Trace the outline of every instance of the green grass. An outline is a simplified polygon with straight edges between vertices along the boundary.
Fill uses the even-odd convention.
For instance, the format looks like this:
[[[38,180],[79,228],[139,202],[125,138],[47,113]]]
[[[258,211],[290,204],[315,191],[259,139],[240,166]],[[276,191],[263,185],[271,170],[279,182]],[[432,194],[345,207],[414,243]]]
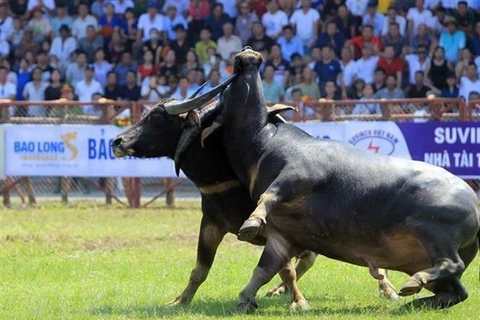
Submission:
[[[400,306],[413,298],[402,298],[398,304],[379,299],[376,283],[366,269],[319,257],[314,267],[300,282],[300,286],[309,301],[311,311],[292,313],[288,310],[289,297],[265,298],[265,292],[278,282],[278,277],[260,290],[258,297],[259,309],[253,316],[232,315],[239,292],[248,280],[261,252],[261,248],[238,242],[233,235],[228,235],[220,247],[213,267],[207,280],[199,290],[192,304],[186,307],[167,308],[163,305],[174,298],[183,290],[195,261],[197,237],[200,217],[200,207],[198,202],[183,202],[178,209],[154,208],[136,211],[118,208],[108,208],[90,203],[78,203],[67,206],[49,203],[33,209],[21,210],[0,210],[1,225],[0,252],[0,319],[75,319],[198,318],[216,318],[225,317],[233,319],[255,318],[342,319],[383,319],[389,317],[396,319],[480,319],[480,303],[479,258],[475,260],[464,275],[463,281],[469,290],[470,296],[468,300],[448,310],[404,310]],[[407,279],[407,275],[393,272],[391,276],[392,281],[398,288]]]

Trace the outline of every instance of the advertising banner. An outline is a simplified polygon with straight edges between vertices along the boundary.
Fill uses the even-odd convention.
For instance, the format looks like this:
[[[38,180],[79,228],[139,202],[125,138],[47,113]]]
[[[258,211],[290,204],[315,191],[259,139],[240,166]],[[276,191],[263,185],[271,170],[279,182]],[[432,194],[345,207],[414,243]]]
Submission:
[[[5,177],[5,154],[4,149],[4,129],[3,125],[0,125],[0,180],[3,180]]]

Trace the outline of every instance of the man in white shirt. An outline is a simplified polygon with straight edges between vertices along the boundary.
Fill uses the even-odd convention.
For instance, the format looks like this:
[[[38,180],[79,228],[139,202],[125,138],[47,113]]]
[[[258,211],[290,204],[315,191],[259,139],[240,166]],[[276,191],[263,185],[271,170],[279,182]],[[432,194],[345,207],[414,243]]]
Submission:
[[[62,25],[59,31],[60,35],[54,38],[51,47],[49,54],[57,57],[64,66],[68,65],[71,61],[70,57],[73,52],[77,49],[77,42],[74,38],[70,36],[70,28],[66,25]]]
[[[356,61],[355,66],[355,79],[363,79],[367,83],[373,83],[374,79],[374,74],[379,58],[378,56],[373,56],[373,50],[370,46],[366,45],[362,51],[362,57]]]
[[[406,28],[406,19],[402,16],[398,14],[396,8],[392,6],[391,5],[388,9],[386,18],[384,19],[383,24],[382,31],[382,35],[387,35],[387,34],[389,30],[390,23],[396,22],[399,26],[400,35],[405,36]]]
[[[23,90],[23,98],[27,101],[45,101],[45,91],[49,84],[48,82],[42,81],[42,70],[37,67],[32,72],[32,81],[28,82],[25,86]],[[47,116],[47,108],[43,106],[33,105],[28,106],[27,116],[32,117],[43,117]]]
[[[369,0],[347,0],[345,4],[348,9],[352,15],[358,17],[362,17],[366,14],[367,10],[367,6],[369,2]]]
[[[377,11],[377,4],[373,3],[369,3],[368,6],[367,14],[363,16],[362,25],[371,25],[373,28],[373,32],[375,36],[379,37],[382,31],[384,24],[385,16]]]
[[[162,13],[166,14],[169,7],[169,6],[173,5],[176,7],[178,14],[179,14],[185,17],[188,13],[189,4],[189,0],[166,0],[162,8]]]
[[[320,13],[316,10],[311,8],[311,0],[301,0],[302,8],[295,11],[291,17],[290,22],[293,26],[297,36],[302,40],[305,49],[307,54],[309,52],[310,48],[315,42],[317,37],[318,32],[318,28],[320,17]]]
[[[96,30],[98,27],[97,19],[93,16],[88,14],[88,5],[85,3],[80,3],[78,8],[79,16],[75,19],[73,23],[72,32],[73,36],[77,39],[85,38],[87,33],[87,27],[90,25],[94,26]]]
[[[266,31],[266,35],[274,39],[276,39],[281,35],[283,27],[288,24],[289,20],[287,15],[284,11],[280,10],[278,5],[277,0],[271,0],[267,6],[268,11],[262,17],[262,23]]]
[[[150,30],[155,29],[162,33],[165,31],[164,24],[164,17],[158,13],[157,7],[157,3],[154,1],[149,1],[148,6],[148,12],[141,15],[138,21],[138,25],[137,40],[141,40],[141,42],[145,42],[150,40]]]
[[[114,10],[115,14],[122,15],[123,15],[128,8],[134,8],[134,4],[132,0],[113,0],[115,1],[110,1],[112,2],[114,6]]]
[[[8,71],[4,66],[0,66],[0,100],[15,100],[16,94],[16,87],[14,84],[7,81],[7,75]],[[10,116],[14,116],[14,107],[9,107],[9,110]]]
[[[85,76],[84,80],[79,81],[75,86],[75,93],[78,97],[79,101],[84,102],[88,102],[92,101],[92,97],[94,93],[99,93],[103,94],[104,90],[100,83],[96,81],[93,77],[94,77],[94,68],[92,65],[88,65],[85,69]],[[89,115],[102,115],[102,110],[96,108],[92,105],[84,105],[83,108],[84,114]]]
[[[0,3],[0,40],[7,40],[7,39],[14,30],[13,19],[8,14],[8,10],[6,1],[2,3]]]
[[[44,7],[42,8],[50,13],[55,9],[55,1],[53,0],[28,0],[27,9],[29,11],[33,10],[36,6],[39,6]]]
[[[464,97],[462,98],[468,99],[471,92],[475,92],[473,91],[479,92],[480,90],[480,81],[477,74],[477,67],[475,63],[474,62],[470,62],[467,68],[467,76],[465,76],[461,77],[459,87],[459,96]]]
[[[416,72],[421,71],[425,73],[427,68],[431,65],[431,60],[428,54],[428,49],[424,46],[419,46],[416,53],[412,53],[405,56],[405,60],[408,64],[409,68],[409,84],[415,85],[415,76]]]
[[[150,102],[157,102],[161,99],[164,98],[169,89],[169,86],[161,86],[158,82],[158,73],[153,73],[148,77],[146,77],[142,84],[141,89],[141,98]]]
[[[222,27],[224,35],[218,39],[217,46],[217,52],[221,55],[223,60],[226,61],[228,60],[232,52],[238,52],[242,50],[242,43],[241,39],[237,36],[233,34],[233,26],[231,22],[227,22]]]
[[[408,25],[408,35],[413,36],[417,34],[419,24],[425,24],[430,27],[433,20],[433,16],[431,11],[425,9],[424,4],[424,0],[416,0],[416,5],[414,8],[410,8],[407,15]]]
[[[342,80],[345,87],[349,87],[353,82],[356,72],[356,63],[353,59],[353,55],[350,48],[346,46],[342,48],[341,55],[340,65],[342,69],[342,76],[338,78],[337,84],[341,86],[342,82]]]
[[[230,0],[218,0],[215,2],[220,3],[224,6],[223,7],[224,11],[229,17],[233,19],[237,17],[238,15],[237,3],[240,1]]]

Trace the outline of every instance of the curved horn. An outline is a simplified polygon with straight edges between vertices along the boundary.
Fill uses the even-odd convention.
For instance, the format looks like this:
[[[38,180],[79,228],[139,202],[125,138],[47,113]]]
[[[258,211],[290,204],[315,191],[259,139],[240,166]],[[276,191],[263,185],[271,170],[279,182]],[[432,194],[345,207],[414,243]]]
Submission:
[[[195,98],[199,93],[207,84],[209,82],[205,82],[194,91],[188,98],[187,96],[187,100],[189,100]]]
[[[210,90],[206,93],[200,96],[193,99],[189,99],[182,101],[172,101],[165,104],[164,107],[167,113],[171,115],[176,115],[184,113],[199,107],[215,97],[219,93],[221,92],[236,78],[237,74],[234,74],[223,82],[218,85]]]

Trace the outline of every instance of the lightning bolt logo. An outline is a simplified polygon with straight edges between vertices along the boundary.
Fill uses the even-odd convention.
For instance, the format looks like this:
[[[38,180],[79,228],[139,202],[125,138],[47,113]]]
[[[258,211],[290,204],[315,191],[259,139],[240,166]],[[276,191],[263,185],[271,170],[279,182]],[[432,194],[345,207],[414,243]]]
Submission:
[[[368,146],[367,150],[371,150],[375,152],[375,153],[379,153],[378,152],[380,148],[379,146],[374,146],[373,144],[373,140],[371,140]]]

